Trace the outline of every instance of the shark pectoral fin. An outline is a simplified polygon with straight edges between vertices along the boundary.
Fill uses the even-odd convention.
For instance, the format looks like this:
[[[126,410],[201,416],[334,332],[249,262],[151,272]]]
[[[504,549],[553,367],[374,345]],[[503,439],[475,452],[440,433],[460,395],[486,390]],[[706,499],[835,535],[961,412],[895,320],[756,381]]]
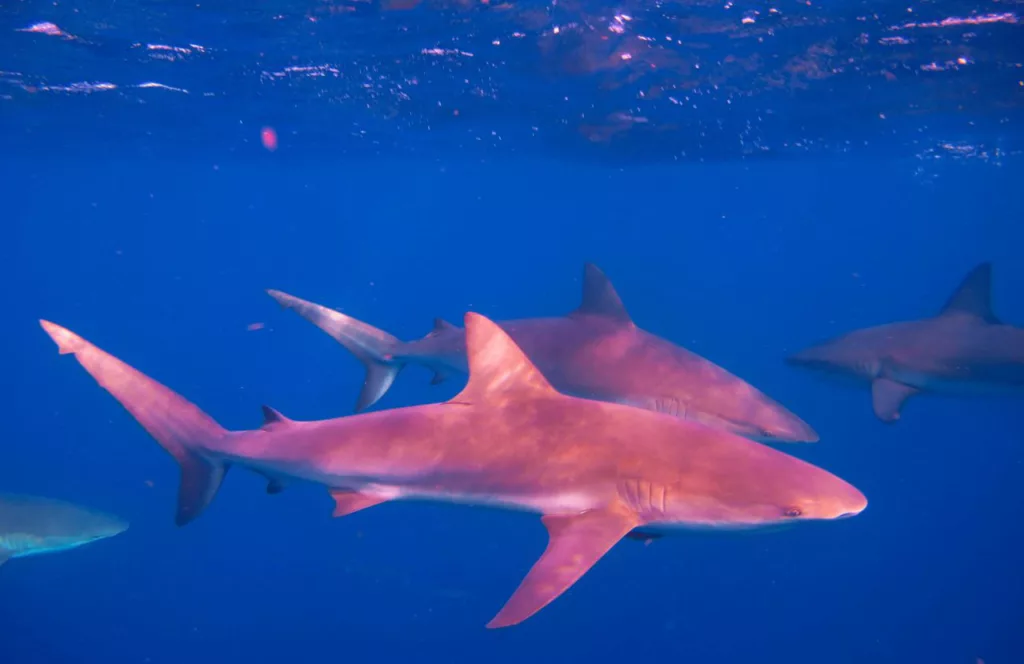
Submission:
[[[872,392],[873,408],[877,417],[884,422],[891,423],[897,421],[900,417],[900,411],[906,399],[918,393],[918,389],[914,387],[885,378],[877,378],[872,383]]]
[[[4,550],[0,550],[0,567],[11,558],[12,554],[9,552]]]
[[[343,517],[365,509],[388,501],[390,499],[382,496],[341,489],[333,489],[329,491],[336,504],[333,514],[334,517]]]
[[[638,524],[635,516],[623,510],[595,510],[572,516],[544,516],[542,520],[548,531],[549,541],[545,551],[498,614],[488,623],[487,628],[498,628],[516,624],[528,618],[558,597],[581,577],[608,551]]]

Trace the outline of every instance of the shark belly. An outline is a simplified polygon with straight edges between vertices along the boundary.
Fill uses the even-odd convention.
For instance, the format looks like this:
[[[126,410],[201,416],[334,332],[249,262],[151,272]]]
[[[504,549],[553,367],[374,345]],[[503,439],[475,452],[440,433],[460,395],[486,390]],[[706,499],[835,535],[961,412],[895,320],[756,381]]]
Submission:
[[[1013,380],[1006,380],[999,376],[966,377],[940,373],[933,373],[905,368],[897,368],[886,373],[893,380],[918,389],[924,391],[940,394],[963,396],[977,395],[981,396],[1010,394],[1024,390],[1024,384]]]
[[[449,490],[396,484],[367,483],[354,486],[350,485],[345,487],[365,495],[371,495],[384,500],[417,500],[492,507],[543,514],[576,514],[600,507],[604,504],[595,492],[580,490],[574,490],[535,493],[506,491],[491,492],[453,489]]]

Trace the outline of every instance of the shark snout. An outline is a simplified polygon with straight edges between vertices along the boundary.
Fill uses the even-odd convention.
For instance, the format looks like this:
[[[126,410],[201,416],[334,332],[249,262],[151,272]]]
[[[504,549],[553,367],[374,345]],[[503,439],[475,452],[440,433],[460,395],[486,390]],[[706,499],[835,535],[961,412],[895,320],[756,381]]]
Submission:
[[[780,441],[813,443],[819,441],[820,437],[814,429],[800,418],[793,414],[787,412],[784,416],[779,418],[772,426],[766,427],[765,432],[769,440],[775,439]]]
[[[858,515],[866,509],[868,502],[866,496],[852,485],[848,485],[847,495],[842,498],[837,504],[837,514],[832,518],[839,519],[848,518]]]

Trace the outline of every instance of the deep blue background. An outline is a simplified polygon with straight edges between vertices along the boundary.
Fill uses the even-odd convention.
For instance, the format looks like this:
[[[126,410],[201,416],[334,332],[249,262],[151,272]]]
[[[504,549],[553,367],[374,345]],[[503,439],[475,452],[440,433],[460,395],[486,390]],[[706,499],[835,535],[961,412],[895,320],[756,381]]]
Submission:
[[[899,425],[885,426],[873,418],[868,391],[838,386],[781,364],[784,353],[854,327],[933,314],[976,262],[994,261],[994,308],[1006,322],[1024,323],[1020,166],[869,161],[606,167],[559,161],[307,161],[256,151],[246,158],[167,161],[0,158],[4,239],[1,250],[4,433],[0,448],[0,488],[75,500],[131,519],[128,533],[69,553],[14,561],[0,569],[0,660],[3,664],[342,661],[530,662],[599,661],[850,663],[1024,662],[1021,399],[912,399]],[[264,402],[299,420],[348,414],[363,378],[359,362],[299,317],[279,310],[262,289],[277,288],[338,308],[406,339],[423,335],[436,315],[458,322],[467,309],[499,318],[556,315],[576,307],[585,260],[604,268],[639,325],[688,347],[744,377],[805,418],[823,436],[819,445],[784,448],[855,483],[871,499],[869,509],[855,519],[758,534],[687,534],[644,545],[625,540],[560,599],[521,626],[495,632],[484,629],[544,547],[545,532],[534,515],[435,504],[395,503],[333,521],[329,497],[315,487],[297,486],[278,496],[265,496],[261,477],[233,472],[211,510],[188,528],[172,524],[178,468],[129,416],[39,329],[39,317],[65,325],[191,399],[228,428],[255,428]],[[459,390],[461,380],[430,388],[428,372],[410,367],[378,407],[442,400]]]

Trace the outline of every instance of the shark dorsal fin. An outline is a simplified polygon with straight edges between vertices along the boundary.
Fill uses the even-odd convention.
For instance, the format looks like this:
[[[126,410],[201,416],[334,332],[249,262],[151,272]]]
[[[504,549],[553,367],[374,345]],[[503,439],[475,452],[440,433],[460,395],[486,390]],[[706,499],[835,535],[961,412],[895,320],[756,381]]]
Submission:
[[[443,332],[449,330],[455,329],[455,326],[447,321],[441,318],[435,318],[433,324],[433,332]]]
[[[464,403],[541,397],[556,393],[547,380],[508,335],[496,323],[481,315],[470,312],[465,315],[466,342],[469,376],[466,386],[451,402]]]
[[[1000,324],[999,319],[994,315],[991,305],[991,263],[985,262],[974,268],[966,277],[941,310],[940,316],[967,315],[979,318],[991,324]]]
[[[261,406],[264,419],[262,428],[267,429],[276,426],[292,423],[293,421],[283,415],[275,409],[266,405]]]
[[[586,262],[584,272],[582,303],[571,315],[584,315],[599,316],[623,323],[632,324],[632,320],[612,284],[605,274],[596,265]]]

